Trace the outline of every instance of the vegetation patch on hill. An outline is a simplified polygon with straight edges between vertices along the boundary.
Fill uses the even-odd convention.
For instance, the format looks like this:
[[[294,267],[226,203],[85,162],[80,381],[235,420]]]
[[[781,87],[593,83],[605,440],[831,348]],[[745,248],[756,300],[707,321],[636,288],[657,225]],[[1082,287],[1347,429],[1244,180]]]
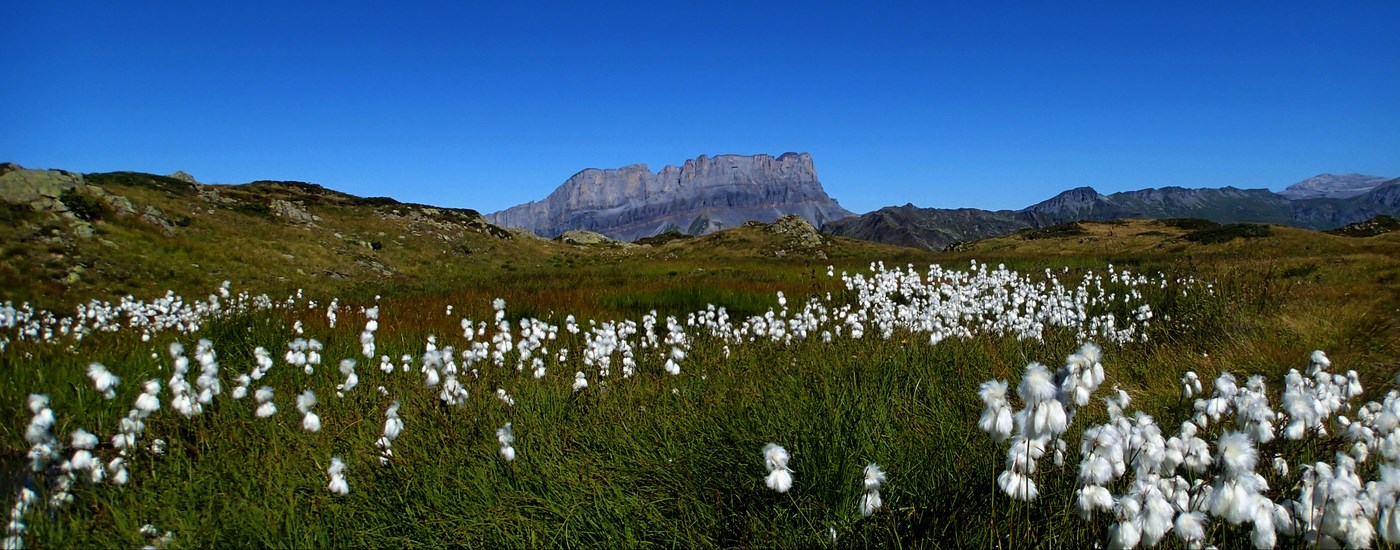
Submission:
[[[1032,240],[1071,237],[1086,235],[1088,233],[1080,223],[1076,221],[1053,225],[1036,229],[1030,229],[1019,231],[1016,234],[1027,240]]]
[[[1351,224],[1329,231],[1328,234],[1351,237],[1370,237],[1400,230],[1400,218],[1387,215],[1377,215],[1368,220]]]
[[[1238,223],[1236,224],[1227,224],[1192,231],[1182,236],[1186,240],[1202,244],[1216,244],[1228,242],[1237,239],[1253,239],[1267,237],[1273,233],[1269,225]]]

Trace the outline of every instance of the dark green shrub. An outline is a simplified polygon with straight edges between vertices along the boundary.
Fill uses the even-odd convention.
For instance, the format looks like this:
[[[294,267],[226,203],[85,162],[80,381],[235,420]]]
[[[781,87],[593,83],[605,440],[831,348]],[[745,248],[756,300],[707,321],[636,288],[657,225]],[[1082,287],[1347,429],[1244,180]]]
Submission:
[[[1287,278],[1298,278],[1311,276],[1319,270],[1319,265],[1315,263],[1310,262],[1304,264],[1287,268],[1281,272],[1282,277]]]
[[[1400,230],[1400,220],[1392,216],[1381,214],[1373,217],[1365,221],[1354,223],[1328,231],[1329,234],[1352,237],[1368,237]]]
[[[683,233],[676,229],[672,229],[650,237],[647,237],[633,241],[637,244],[644,245],[659,246],[670,242],[694,238],[694,236]]]
[[[348,200],[349,204],[353,206],[361,206],[380,207],[401,205],[401,202],[389,197],[366,197]]]
[[[59,199],[75,216],[82,220],[93,221],[102,219],[104,211],[104,205],[97,199],[79,191],[74,187],[61,192]]]
[[[1159,220],[1159,223],[1171,227],[1191,231],[1202,230],[1218,227],[1221,225],[1209,220],[1198,218],[1168,218]]]
[[[84,174],[84,180],[88,183],[94,185],[107,186],[111,185],[133,187],[143,187],[178,194],[192,194],[195,188],[187,182],[170,177],[134,172],[111,172],[103,173]]]
[[[1216,244],[1228,242],[1237,238],[1249,239],[1272,236],[1272,231],[1269,226],[1261,224],[1238,223],[1234,224],[1219,225],[1215,227],[1193,231],[1183,236],[1186,240],[1202,244]]]
[[[269,206],[261,203],[240,203],[232,207],[234,211],[247,215],[267,218],[271,218],[272,214]]]
[[[1051,238],[1059,238],[1085,235],[1087,232],[1079,222],[1070,222],[1049,226],[1037,229],[1023,230],[1022,237],[1027,240],[1031,240]]]

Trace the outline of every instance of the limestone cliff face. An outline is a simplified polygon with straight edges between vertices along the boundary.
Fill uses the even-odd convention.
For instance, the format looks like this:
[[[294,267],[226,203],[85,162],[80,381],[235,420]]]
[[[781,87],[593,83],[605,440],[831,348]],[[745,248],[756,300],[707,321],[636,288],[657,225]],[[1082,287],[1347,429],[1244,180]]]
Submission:
[[[797,214],[815,225],[853,215],[824,193],[811,158],[807,153],[787,153],[775,158],[768,155],[734,155],[702,156],[685,162],[682,166],[667,166],[654,174],[646,165],[636,164],[617,169],[586,169],[573,176],[546,198],[490,214],[486,218],[498,225],[527,229],[548,239],[570,230],[589,230],[617,239],[629,241],[674,229],[697,236],[752,220],[771,222],[786,214]]]

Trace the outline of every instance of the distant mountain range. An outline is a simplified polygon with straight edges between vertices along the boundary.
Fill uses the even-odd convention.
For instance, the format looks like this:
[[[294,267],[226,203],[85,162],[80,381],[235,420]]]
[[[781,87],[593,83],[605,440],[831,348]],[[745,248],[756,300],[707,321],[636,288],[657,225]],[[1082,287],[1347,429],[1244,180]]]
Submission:
[[[1283,190],[1280,194],[1292,200],[1316,198],[1349,198],[1364,194],[1386,183],[1389,179],[1384,177],[1355,174],[1336,175],[1330,174],[1322,174],[1294,184]]]
[[[821,229],[834,235],[936,250],[957,242],[1000,236],[1025,228],[1038,228],[1079,220],[1103,221],[1126,218],[1201,218],[1222,223],[1270,223],[1325,231],[1381,215],[1400,215],[1400,180],[1374,176],[1322,174],[1292,185],[1279,194],[1263,189],[1167,187],[1102,195],[1091,187],[1073,188],[1045,201],[1020,210],[1001,210],[918,208],[911,204],[883,208],[863,215],[827,222]]]
[[[807,153],[786,153],[776,158],[766,154],[701,156],[677,166],[667,166],[653,174],[645,164],[636,164],[617,169],[586,169],[569,178],[546,198],[485,215],[496,225],[525,229],[551,239],[571,230],[593,231],[618,240],[630,241],[674,231],[696,236],[739,225],[747,221],[772,222],[785,215],[796,214],[819,228],[823,223],[853,215],[825,193],[818,179],[812,159]]]

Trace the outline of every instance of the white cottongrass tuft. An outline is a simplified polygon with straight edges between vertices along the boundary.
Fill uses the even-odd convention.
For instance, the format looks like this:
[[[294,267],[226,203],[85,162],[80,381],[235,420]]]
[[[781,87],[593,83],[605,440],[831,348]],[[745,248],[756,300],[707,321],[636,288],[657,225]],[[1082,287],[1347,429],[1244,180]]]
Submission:
[[[85,450],[90,450],[96,447],[99,441],[97,436],[81,429],[77,429],[71,435],[71,445],[74,449]]]
[[[1218,459],[1223,466],[1228,477],[1238,477],[1253,473],[1258,457],[1253,442],[1246,433],[1231,431],[1222,435],[1218,443],[1219,455]]]
[[[882,500],[879,491],[883,484],[887,479],[886,473],[875,463],[870,463],[863,469],[863,493],[859,501],[859,508],[862,516],[869,516],[882,508]]]
[[[1185,512],[1178,514],[1175,520],[1174,529],[1178,537],[1189,546],[1198,546],[1205,539],[1206,519],[1204,512],[1194,511]]]
[[[358,384],[358,377],[355,371],[356,364],[356,360],[347,358],[340,361],[339,366],[340,371],[346,378],[345,382],[337,386],[337,397],[343,397],[345,392],[353,390]]]
[[[89,365],[87,371],[88,376],[94,381],[94,385],[96,390],[103,393],[104,398],[109,400],[115,398],[115,387],[120,384],[120,378],[114,375],[107,370],[104,365],[94,362]]]
[[[321,426],[320,417],[311,410],[317,403],[317,399],[315,394],[312,390],[308,389],[297,397],[296,407],[303,415],[303,420],[302,425],[305,430],[311,432],[315,432],[319,431]]]
[[[997,478],[998,486],[1009,496],[1015,499],[1025,501],[1034,500],[1038,495],[1038,490],[1034,481],[1029,477],[1013,470],[1004,470]]]
[[[1096,485],[1086,485],[1077,491],[1078,497],[1076,501],[1078,513],[1084,519],[1090,519],[1096,511],[1113,511],[1115,501],[1110,493],[1106,488]]]
[[[786,449],[774,443],[768,443],[763,448],[763,453],[765,465],[769,472],[765,479],[766,486],[779,493],[785,493],[793,486],[793,479],[788,464],[790,456]]]
[[[500,445],[500,456],[507,462],[513,461],[516,456],[516,451],[513,445],[515,438],[511,422],[507,422],[504,426],[496,431],[497,440]]]
[[[147,380],[143,385],[143,393],[137,399],[135,403],[135,408],[138,413],[138,417],[144,418],[160,409],[160,401],[158,397],[161,387],[160,380]]]
[[[277,407],[272,401],[274,394],[273,389],[269,386],[264,386],[255,391],[255,400],[259,405],[255,413],[258,418],[266,418],[274,415],[277,411]]]
[[[1194,395],[1202,392],[1202,385],[1198,375],[1193,371],[1186,372],[1181,381],[1183,386],[1183,397],[1190,400]]]
[[[1036,403],[1055,399],[1057,393],[1051,373],[1044,365],[1033,361],[1027,368],[1021,383],[1018,387],[1018,393],[1022,400],[1028,403]]]
[[[330,479],[328,486],[329,490],[336,495],[343,496],[349,493],[350,489],[344,474],[346,466],[339,456],[333,456],[328,470],[328,474]]]
[[[404,424],[398,413],[400,406],[399,401],[394,401],[386,411],[386,420],[384,426],[384,437],[392,440],[397,438],[403,430]]]
[[[1008,387],[1008,383],[1002,380],[990,380],[982,383],[979,389],[979,395],[984,403],[984,410],[979,421],[979,427],[990,435],[997,444],[1004,441],[1010,436],[1013,425],[1011,408],[1006,398]]]
[[[376,442],[376,446],[380,451],[380,461],[382,465],[387,465],[389,461],[393,456],[392,443],[401,433],[404,425],[398,413],[399,405],[399,401],[394,401],[387,410],[385,414],[386,418],[383,435]]]

